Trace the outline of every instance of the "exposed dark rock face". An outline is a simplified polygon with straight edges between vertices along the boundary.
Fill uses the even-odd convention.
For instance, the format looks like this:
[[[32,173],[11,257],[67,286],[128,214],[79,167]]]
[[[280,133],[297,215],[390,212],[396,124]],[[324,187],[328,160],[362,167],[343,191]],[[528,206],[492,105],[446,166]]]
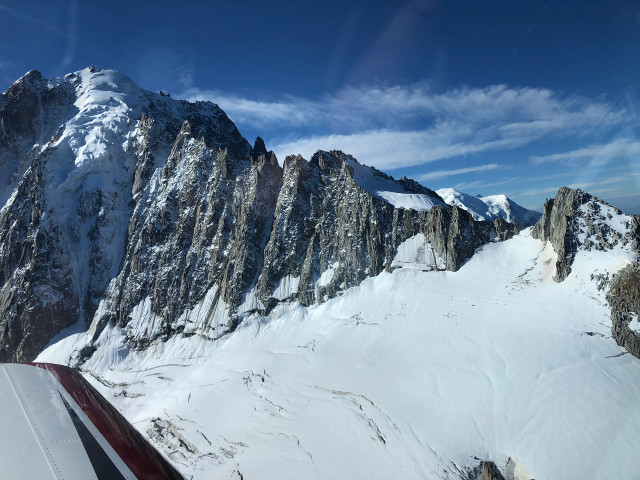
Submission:
[[[72,289],[73,274],[59,226],[46,215],[45,202],[45,169],[43,160],[36,153],[52,131],[56,117],[63,117],[72,107],[61,107],[68,99],[66,91],[60,88],[45,89],[46,82],[38,71],[33,70],[12,85],[0,98],[0,213],[0,362],[18,359],[32,359],[56,333],[77,320],[79,308],[77,295],[64,295]]]
[[[609,250],[615,247],[624,247],[636,255],[640,254],[640,218],[633,215],[627,215],[596,198],[579,190],[572,190],[563,186],[554,199],[547,200],[544,206],[542,219],[534,226],[532,233],[534,237],[550,241],[558,256],[555,280],[562,281],[570,274],[574,257],[579,250]],[[591,278],[598,282],[598,291],[610,286],[607,299],[611,307],[612,333],[617,343],[640,359],[640,329],[632,330],[629,325],[640,312],[640,274],[638,263],[634,262],[621,270],[610,279],[609,273],[593,274]]]
[[[353,172],[346,161],[353,158],[339,151],[326,152],[320,151],[308,162],[301,157],[290,156],[285,160],[282,186],[276,207],[273,228],[265,252],[265,261],[258,283],[258,295],[263,299],[273,292],[278,282],[285,277],[299,278],[298,290],[291,296],[306,305],[335,296],[337,292],[359,284],[365,277],[376,275],[390,267],[398,245],[410,237],[422,232],[441,257],[445,259],[447,269],[457,271],[464,260],[468,259],[477,247],[498,237],[504,239],[513,235],[517,228],[504,222],[475,222],[467,212],[457,207],[436,206],[427,212],[398,208],[362,189],[353,179]],[[333,270],[330,280],[321,285],[316,284],[319,278],[329,267]],[[432,192],[424,188],[414,190],[418,193]]]
[[[254,146],[251,152],[252,155],[257,158],[257,157],[261,155],[265,155],[265,157],[268,153],[264,141],[261,137],[257,137],[254,143]]]
[[[503,476],[497,467],[494,462],[488,461],[483,461],[482,464],[482,469],[481,473],[480,480],[505,480]]]
[[[629,245],[636,251],[640,251],[638,245],[640,229],[640,223],[637,217],[625,214],[595,197],[580,190],[562,187],[558,192],[555,198],[546,201],[543,208],[543,214],[541,218],[532,229],[532,236],[543,241],[550,241],[557,255],[555,282],[562,282],[571,272],[571,268],[576,253],[579,249],[592,250],[608,250],[619,244],[624,246]],[[615,214],[616,218],[624,217],[623,224],[615,228],[613,223],[609,222]]]
[[[501,219],[497,219],[493,222],[474,221],[472,216],[468,212],[457,206],[448,207],[436,206],[428,212],[425,218],[419,220],[421,227],[421,232],[425,234],[426,238],[445,261],[447,270],[457,271],[465,260],[472,256],[476,248],[493,240],[505,240],[511,237],[520,230],[516,225],[508,223]]]
[[[46,80],[32,71],[0,97],[1,140],[0,169],[10,173],[0,217],[0,361],[32,360],[58,331],[78,321],[91,322],[92,341],[78,350],[77,362],[93,352],[105,328],[118,329],[126,338],[126,348],[142,348],[177,334],[216,338],[233,330],[252,311],[267,312],[281,300],[296,300],[308,305],[330,298],[391,266],[398,244],[421,232],[450,270],[457,270],[481,244],[510,238],[518,228],[505,222],[476,222],[465,210],[444,205],[436,193],[408,179],[397,181],[382,172],[363,166],[344,152],[317,152],[310,161],[291,155],[281,166],[259,137],[252,148],[221,109],[207,102],[188,103],[145,91],[119,73],[94,67],[54,80]],[[433,209],[421,211],[397,207],[361,187],[354,178],[354,168],[394,185],[399,191],[432,199]]]
[[[306,305],[325,300],[390,266],[399,243],[418,233],[423,233],[446,262],[447,269],[455,270],[483,243],[512,236],[516,227],[504,222],[475,222],[465,210],[440,206],[422,212],[396,208],[359,187],[346,160],[353,158],[340,152],[317,152],[309,162],[298,156],[287,157],[281,170],[272,152],[265,154],[258,141],[245,158],[230,158],[226,151],[208,148],[216,142],[194,134],[185,122],[157,184],[149,186],[154,195],[139,201],[130,222],[128,248],[121,273],[110,287],[94,320],[95,340],[107,324],[111,323],[127,329],[131,346],[142,348],[157,339],[165,339],[176,333],[201,335],[214,339],[234,329],[244,316],[255,311],[267,312],[281,300],[297,300]],[[273,296],[283,280],[296,283],[283,295]],[[135,313],[147,301],[150,310],[141,321]],[[329,269],[333,270],[329,280],[319,284],[318,279]],[[178,165],[184,165],[179,175],[174,172]],[[206,311],[201,311],[206,297]]]
[[[284,163],[283,182],[276,207],[273,227],[265,251],[265,263],[258,282],[258,291],[261,297],[269,295],[283,277],[289,276],[299,278],[299,285],[294,297],[306,304],[332,296],[338,291],[358,284],[369,275],[376,275],[384,269],[386,259],[392,256],[395,246],[393,214],[394,208],[386,202],[374,197],[356,184],[341,152],[317,152],[309,162],[299,157],[287,157]],[[321,274],[335,263],[337,268],[329,282],[316,288],[316,283]]]
[[[611,307],[612,333],[616,342],[634,356],[640,359],[640,329],[636,327],[635,329],[630,328],[630,322],[637,321],[640,316],[640,265],[636,262],[627,266],[614,275],[610,289],[607,295],[607,299]]]
[[[434,191],[425,187],[414,180],[406,177],[403,177],[397,181],[399,182],[403,187],[406,192],[411,193],[425,194],[441,200],[443,199]],[[382,171],[380,174],[385,175]]]
[[[111,322],[127,328],[132,310],[148,297],[151,311],[146,320],[156,319],[157,324],[150,323],[142,331],[130,329],[132,345],[141,347],[159,337],[165,338],[176,332],[190,331],[189,322],[178,320],[182,313],[203,299],[210,289],[216,288],[213,310],[220,299],[228,305],[239,306],[243,294],[255,281],[263,262],[263,248],[271,228],[272,214],[281,180],[281,169],[273,153],[249,156],[249,147],[243,139],[234,146],[218,134],[234,127],[225,115],[209,137],[185,121],[164,167],[137,201],[129,226],[127,250],[122,269],[106,296],[96,321],[101,326]],[[201,325],[199,333],[217,337],[230,329],[231,325]]]
[[[2,203],[0,213],[0,361],[32,360],[57,332],[77,321],[90,322],[110,283],[122,266],[127,240],[127,227],[135,205],[155,172],[163,167],[184,121],[202,127],[198,130],[204,137],[217,126],[217,119],[228,128],[219,129],[220,141],[233,153],[248,152],[249,146],[226,116],[217,106],[203,102],[195,104],[168,100],[141,89],[120,74],[94,68],[95,77],[85,71],[54,80],[44,80],[38,72],[29,72],[0,97],[3,145],[0,149],[0,171]],[[112,96],[104,98],[105,85],[114,88]],[[118,88],[113,81],[124,87],[124,95]],[[85,107],[84,113],[76,105]]]
[[[41,74],[35,70],[30,72],[17,82],[12,85],[5,93],[1,104],[0,117],[0,146],[7,147],[21,137],[25,136],[35,144],[37,129],[37,122],[40,111],[40,101],[38,96],[33,90],[33,85],[41,83],[42,79]]]
[[[0,300],[0,362],[32,359],[57,332],[75,321],[77,315],[70,316],[69,312],[79,312],[78,296],[63,294],[72,291],[73,272],[66,254],[58,226],[44,219],[42,178],[41,165],[36,161],[27,171],[17,188],[17,194],[11,208],[0,212]]]
[[[588,201],[591,197],[578,190],[573,190],[563,187],[558,192],[555,198],[547,200],[543,207],[543,216],[533,228],[532,237],[545,241],[549,240],[558,256],[556,267],[556,275],[554,279],[559,282],[565,279],[571,271],[571,265],[579,244],[576,236],[578,228],[574,220],[577,208]]]

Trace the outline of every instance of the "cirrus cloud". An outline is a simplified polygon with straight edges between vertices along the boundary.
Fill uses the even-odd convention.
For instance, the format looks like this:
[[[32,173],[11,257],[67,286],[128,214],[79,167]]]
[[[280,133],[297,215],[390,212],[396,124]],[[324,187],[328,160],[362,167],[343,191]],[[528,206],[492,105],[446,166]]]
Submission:
[[[625,138],[619,138],[607,144],[595,144],[585,147],[569,151],[541,156],[532,156],[531,161],[535,164],[540,164],[553,162],[592,159],[608,159],[613,157],[635,155],[640,154],[640,141],[635,141]]]
[[[547,138],[581,137],[595,131],[605,117],[608,125],[621,125],[629,121],[627,112],[603,102],[596,102],[583,97],[564,97],[548,89],[525,87],[518,88],[496,85],[480,88],[465,87],[437,93],[425,82],[401,86],[345,88],[333,94],[314,99],[286,96],[273,100],[252,99],[217,91],[190,89],[180,95],[190,100],[210,100],[219,104],[241,128],[257,128],[281,159],[290,154],[301,154],[307,158],[319,149],[340,149],[353,155],[365,163],[388,170],[420,165],[440,160],[488,152],[508,151]],[[553,161],[539,156],[534,162]]]

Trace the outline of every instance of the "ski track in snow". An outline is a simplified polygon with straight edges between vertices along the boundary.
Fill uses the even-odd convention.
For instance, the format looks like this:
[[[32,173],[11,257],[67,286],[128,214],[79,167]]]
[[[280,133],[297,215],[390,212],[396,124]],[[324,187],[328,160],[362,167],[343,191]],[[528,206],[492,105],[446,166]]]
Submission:
[[[367,280],[324,304],[306,308],[298,304],[282,303],[266,318],[253,314],[232,334],[217,341],[177,337],[141,353],[103,355],[101,349],[83,366],[87,379],[119,408],[189,479],[228,478],[240,471],[245,478],[449,478],[462,478],[483,459],[492,459],[503,469],[509,456],[518,458],[534,478],[634,478],[637,470],[637,432],[640,427],[640,361],[624,352],[610,337],[609,308],[589,274],[616,270],[634,257],[622,247],[608,252],[579,251],[570,276],[561,284],[553,282],[556,258],[551,246],[533,239],[527,229],[513,240],[483,245],[458,273],[403,267]],[[48,348],[37,361],[64,361],[83,334],[75,334]],[[417,237],[400,252],[404,261],[424,259],[426,245]],[[119,345],[121,333],[106,329],[102,345]]]

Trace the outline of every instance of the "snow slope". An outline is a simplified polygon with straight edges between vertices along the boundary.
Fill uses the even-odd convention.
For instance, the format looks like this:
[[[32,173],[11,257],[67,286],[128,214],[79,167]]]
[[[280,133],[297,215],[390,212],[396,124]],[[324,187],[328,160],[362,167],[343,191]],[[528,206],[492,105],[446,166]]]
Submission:
[[[453,188],[443,188],[436,191],[448,205],[457,205],[471,213],[475,220],[493,220],[497,218],[502,218],[509,222],[516,223],[523,226],[531,226],[541,217],[541,213],[531,210],[526,209],[515,203],[505,195],[475,196],[460,192]]]
[[[45,192],[46,204],[55,218],[51,222],[62,226],[61,231],[66,244],[75,246],[69,249],[79,303],[83,305],[89,286],[91,257],[93,246],[90,233],[95,227],[97,217],[102,221],[102,252],[106,278],[114,278],[120,265],[130,210],[128,203],[131,189],[130,172],[135,168],[135,158],[130,153],[135,122],[141,115],[144,95],[142,89],[125,76],[112,70],[97,70],[88,68],[54,80],[76,90],[75,115],[63,124],[58,135],[42,149],[49,149],[45,170],[46,187]]]
[[[556,256],[549,244],[533,239],[527,230],[511,240],[482,247],[457,273],[405,267],[369,279],[335,299],[307,308],[297,304],[280,304],[268,316],[252,315],[233,333],[214,343],[197,336],[172,338],[139,353],[122,349],[122,331],[109,326],[100,337],[98,350],[83,367],[87,377],[191,479],[232,478],[240,472],[245,479],[330,478],[466,479],[482,458],[494,460],[504,473],[507,457],[516,457],[534,478],[627,479],[637,478],[637,433],[640,429],[640,361],[626,353],[610,337],[609,309],[591,274],[615,271],[636,258],[629,248],[618,246],[608,251],[578,251],[571,275],[562,283],[553,282]],[[69,336],[42,353],[37,361],[65,362],[83,334]],[[428,247],[419,238],[405,244],[395,265],[426,262],[428,258],[417,254]]]
[[[407,191],[401,183],[390,177],[368,166],[363,165],[352,159],[348,159],[347,164],[353,169],[353,177],[355,181],[361,188],[386,201],[397,208],[402,208],[427,211],[436,205],[443,205],[442,201],[436,197],[425,193],[415,193]]]

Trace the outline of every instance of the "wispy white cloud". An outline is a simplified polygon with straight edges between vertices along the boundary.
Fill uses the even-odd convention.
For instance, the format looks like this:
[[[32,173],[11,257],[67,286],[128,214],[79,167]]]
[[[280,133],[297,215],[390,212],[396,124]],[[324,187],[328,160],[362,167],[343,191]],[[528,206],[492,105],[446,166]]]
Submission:
[[[341,150],[349,153],[363,162],[385,170],[392,170],[396,168],[424,164],[448,154],[440,149],[430,150],[430,141],[421,131],[404,131],[376,130],[346,135],[335,135],[313,136],[275,145],[273,149],[279,159],[291,154],[300,154],[309,159],[313,153],[319,149],[328,150]]]
[[[264,101],[245,98],[240,96],[227,94],[216,90],[203,90],[195,88],[191,88],[179,95],[190,101],[210,101],[219,105],[235,122],[260,128],[271,128],[276,125],[279,129],[289,129],[295,126],[297,127],[310,125],[321,120],[325,114],[320,107],[319,103],[293,97],[287,96],[279,100],[271,101]]]
[[[536,196],[551,193],[556,193],[561,186],[556,186],[537,189],[531,189],[524,191],[518,193],[518,195],[523,197],[532,196]],[[570,188],[582,188],[580,189],[588,188],[593,183],[585,183],[579,184],[566,185]]]
[[[610,195],[614,193],[620,193],[621,191],[622,190],[618,187],[602,188],[592,188],[586,187],[584,188],[589,188],[589,193],[593,195]]]
[[[457,184],[453,185],[453,188],[459,191],[463,192],[467,192],[477,188],[486,188],[488,185],[484,181],[480,180],[475,180],[468,182],[461,182]],[[500,181],[499,184],[503,184]]]
[[[188,88],[192,86],[193,82],[193,69],[187,66],[181,69],[178,74],[178,83],[184,88]]]
[[[566,152],[557,153],[543,156],[535,156],[531,157],[531,161],[535,164],[539,164],[553,162],[589,159],[608,159],[623,155],[629,155],[640,154],[640,141],[634,141],[624,138],[620,138],[606,144],[596,144]]]
[[[443,125],[432,129],[403,131],[391,130],[372,130],[346,135],[328,135],[312,136],[278,144],[272,147],[278,158],[282,158],[290,154],[299,154],[308,159],[317,149],[330,150],[335,149],[345,151],[369,165],[388,170],[425,164],[438,160],[488,151],[512,148],[528,143],[522,139],[512,138],[489,140],[466,134],[452,125]]]
[[[514,176],[495,181],[488,182],[484,180],[475,180],[468,182],[461,182],[452,187],[460,191],[466,191],[475,188],[479,188],[486,189],[501,186],[509,185],[511,186],[524,183],[538,183],[552,179],[561,178],[575,178],[575,173],[569,172],[565,172],[556,174],[531,177],[533,176],[528,176],[524,177]]]
[[[496,163],[492,163],[471,167],[461,168],[449,170],[443,170],[433,171],[422,175],[418,177],[418,181],[425,181],[444,178],[457,175],[476,172],[480,172],[490,170],[494,170],[501,167]]]
[[[218,104],[237,122],[257,127],[267,126],[271,128],[296,127],[317,127],[331,131],[322,133],[344,134],[353,131],[383,129],[396,129],[403,124],[421,122],[428,128],[444,124],[454,123],[464,127],[493,126],[505,135],[534,131],[534,135],[560,127],[576,131],[585,125],[594,125],[607,115],[608,122],[621,120],[625,112],[616,112],[611,119],[611,106],[581,98],[561,98],[550,90],[534,88],[510,88],[504,85],[496,85],[483,88],[461,88],[439,93],[434,92],[426,82],[411,85],[380,87],[345,88],[332,95],[326,95],[316,99],[307,99],[291,96],[284,96],[275,100],[255,100],[214,90],[189,89],[179,95],[189,100],[208,100]]]
[[[353,155],[364,163],[388,170],[420,165],[439,160],[487,152],[505,151],[525,146],[543,138],[564,138],[594,132],[605,117],[609,126],[628,122],[627,113],[602,102],[595,102],[582,97],[563,97],[548,89],[532,88],[511,88],[504,85],[496,85],[483,88],[461,88],[437,93],[426,82],[411,85],[378,87],[346,88],[334,94],[315,99],[286,96],[269,100],[250,99],[217,91],[187,90],[181,96],[191,100],[210,100],[220,105],[239,126],[240,130],[249,127],[258,130],[280,159],[290,154],[301,154],[308,159],[317,149],[339,149]]]
[[[636,121],[625,105],[556,93],[551,89],[497,85],[480,88],[465,87],[443,91],[434,90],[427,81],[410,85],[353,87],[315,98],[305,98],[285,95],[269,98],[200,90],[192,88],[178,96],[192,100],[208,100],[218,104],[243,131],[261,135],[282,162],[287,155],[298,154],[309,159],[315,151],[336,149],[351,154],[363,163],[391,172],[404,168],[424,166],[419,181],[437,183],[450,177],[460,182],[455,187],[460,190],[508,189],[512,198],[520,197],[532,208],[539,208],[540,197],[554,194],[560,186],[567,184],[588,190],[604,189],[613,194],[622,194],[637,184],[605,184],[597,180],[603,175],[602,164],[607,161],[606,173],[609,178],[622,173],[609,160],[621,155],[640,154],[640,142],[633,137]],[[531,150],[543,143],[548,146],[564,140],[584,146],[575,150],[531,157]],[[613,132],[623,138],[607,143],[593,141]],[[447,166],[439,165],[430,172],[427,166],[447,159]],[[584,169],[571,168],[577,163],[584,163]],[[630,161],[619,167],[629,170]],[[495,174],[508,172],[509,179]],[[502,152],[512,152],[507,160]]]
[[[574,183],[567,185],[570,188],[577,188],[586,190],[588,189],[591,193],[616,192],[621,192],[621,185],[616,187],[600,188],[604,185],[610,185],[621,184],[629,178],[626,176],[612,176],[614,177],[604,178],[597,181],[589,182]],[[558,185],[545,188],[527,190],[519,193],[520,196],[532,196],[556,192],[562,185]],[[599,187],[596,189],[592,188],[594,187]]]

